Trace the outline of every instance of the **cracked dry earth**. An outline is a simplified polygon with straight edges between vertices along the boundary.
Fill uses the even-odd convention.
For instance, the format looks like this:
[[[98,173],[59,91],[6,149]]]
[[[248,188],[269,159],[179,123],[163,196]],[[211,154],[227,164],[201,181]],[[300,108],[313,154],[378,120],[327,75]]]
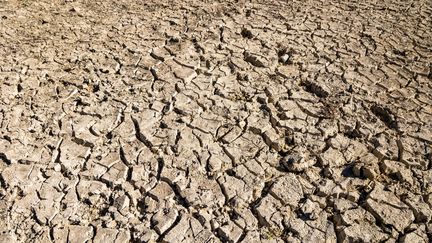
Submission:
[[[428,1],[288,1],[207,2],[195,1],[71,1],[24,1],[0,1],[0,176],[0,242],[339,242],[427,242],[432,240],[432,33],[432,3]]]

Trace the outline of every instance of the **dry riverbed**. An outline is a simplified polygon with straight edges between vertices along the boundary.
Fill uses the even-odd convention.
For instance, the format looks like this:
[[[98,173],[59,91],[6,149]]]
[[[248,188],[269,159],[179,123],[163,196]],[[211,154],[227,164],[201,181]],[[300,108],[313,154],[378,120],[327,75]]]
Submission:
[[[0,182],[0,242],[230,242],[431,242],[432,236],[432,1],[273,1],[65,1],[4,1],[0,3]]]

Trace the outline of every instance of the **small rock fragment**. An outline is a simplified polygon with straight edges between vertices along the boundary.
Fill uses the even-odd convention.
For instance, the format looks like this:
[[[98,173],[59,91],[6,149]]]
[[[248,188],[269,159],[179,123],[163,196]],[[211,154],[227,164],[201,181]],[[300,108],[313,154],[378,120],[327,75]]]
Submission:
[[[414,215],[408,206],[399,200],[395,194],[389,191],[385,190],[384,185],[376,182],[375,188],[373,190],[369,195],[366,201],[366,208],[373,214],[382,220],[385,224],[390,225],[395,228],[399,232],[403,232],[405,228],[409,226],[414,220]]]
[[[249,63],[256,67],[260,67],[263,68],[268,66],[268,62],[262,57],[255,54],[250,53],[246,51],[245,53],[244,51],[244,60]]]
[[[299,181],[296,175],[290,173],[278,179],[272,187],[270,191],[271,195],[279,199],[284,203],[289,205],[293,207],[297,207],[299,202],[302,197],[303,199],[303,190]]]
[[[316,161],[314,158],[310,158],[310,157],[300,150],[294,150],[289,152],[289,154],[284,157],[280,162],[282,167],[288,171],[295,172],[300,172],[305,170],[316,163]]]
[[[82,226],[76,225],[72,225],[70,226],[69,227],[69,231],[68,238],[69,242],[74,243],[85,243],[89,241],[93,238],[93,228],[89,226]]]
[[[151,220],[154,225],[154,228],[158,234],[162,234],[163,233],[174,223],[177,218],[178,214],[179,215],[177,210],[173,208],[165,208],[160,210],[153,216]]]

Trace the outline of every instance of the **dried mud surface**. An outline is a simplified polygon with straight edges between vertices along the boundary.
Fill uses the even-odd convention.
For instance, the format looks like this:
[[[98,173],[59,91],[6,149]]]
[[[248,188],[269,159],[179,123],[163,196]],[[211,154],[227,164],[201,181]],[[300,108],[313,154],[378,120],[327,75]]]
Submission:
[[[225,2],[179,1],[23,1],[0,1],[0,242],[372,242],[427,242],[432,240],[432,33],[432,1],[252,1]]]

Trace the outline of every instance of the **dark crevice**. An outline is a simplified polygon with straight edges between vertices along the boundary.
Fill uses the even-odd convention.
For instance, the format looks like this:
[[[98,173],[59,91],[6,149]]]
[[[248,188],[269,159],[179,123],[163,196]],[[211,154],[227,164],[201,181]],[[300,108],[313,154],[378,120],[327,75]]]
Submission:
[[[158,168],[156,177],[158,181],[159,180],[161,179],[161,174],[163,170],[165,164],[163,158],[158,158],[157,160],[158,164]]]
[[[147,147],[151,150],[152,150],[153,145],[141,132],[140,128],[139,123],[135,118],[131,116],[131,118],[133,122],[134,125],[136,138],[141,142]]]
[[[262,227],[269,227],[269,225],[263,221],[257,210],[262,200],[269,194],[271,189],[274,184],[274,181],[267,181],[267,183],[266,181],[263,189],[262,189],[260,197],[259,197],[255,200],[249,204],[249,208],[250,208],[252,213],[258,221],[259,226]]]
[[[380,106],[375,104],[376,105],[372,105],[370,109],[371,109],[372,113],[376,116],[388,127],[392,129],[398,130],[399,129],[399,125],[397,119],[397,117],[393,114],[389,108]]]
[[[179,187],[176,183],[172,183],[169,179],[162,177],[161,176],[160,180],[166,183],[170,186],[173,191],[175,195],[175,199],[177,203],[187,209],[188,208],[190,207],[190,203],[189,202],[186,198],[181,195],[181,191]]]
[[[307,80],[301,82],[301,86],[304,86],[306,91],[310,93],[315,94],[317,97],[322,98],[327,98],[330,94],[320,86],[314,82],[312,82]]]
[[[179,213],[179,214],[176,218],[173,224],[165,231],[160,235],[156,241],[157,242],[163,242],[163,238],[174,228],[177,226],[180,221],[182,217],[182,213]]]
[[[6,154],[2,153],[0,153],[0,160],[1,160],[8,165],[12,164],[11,163],[11,160],[7,158]]]

